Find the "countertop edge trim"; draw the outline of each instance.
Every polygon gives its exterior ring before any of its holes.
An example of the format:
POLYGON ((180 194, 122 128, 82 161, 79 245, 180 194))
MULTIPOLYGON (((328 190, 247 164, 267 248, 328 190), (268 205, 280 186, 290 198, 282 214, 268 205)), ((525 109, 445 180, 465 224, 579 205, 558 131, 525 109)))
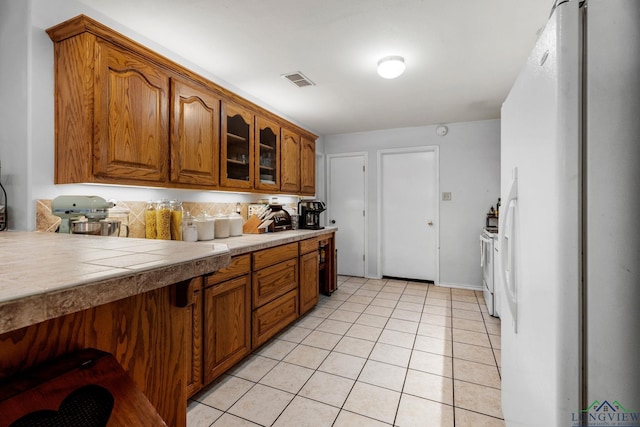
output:
POLYGON ((20 299, 10 300, 0 303, 0 334, 12 331, 48 320, 81 311, 168 286, 202 275, 210 273, 226 267, 230 264, 231 256, 229 252, 211 256, 195 258, 191 260, 120 276, 25 297, 20 299))

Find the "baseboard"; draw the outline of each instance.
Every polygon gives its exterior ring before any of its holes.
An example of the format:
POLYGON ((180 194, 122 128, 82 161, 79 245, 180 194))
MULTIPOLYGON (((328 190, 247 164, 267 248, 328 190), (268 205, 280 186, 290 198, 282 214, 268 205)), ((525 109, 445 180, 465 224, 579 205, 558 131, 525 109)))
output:
POLYGON ((447 283, 441 282, 436 285, 437 286, 451 288, 470 290, 477 291, 483 291, 483 290, 482 286, 476 286, 465 284, 461 284, 447 283))
MULTIPOLYGON (((477 291, 483 291, 482 285, 477 286, 466 284, 461 284, 441 282, 435 285, 437 286, 451 288, 470 290, 477 291)), ((367 279, 378 280, 382 279, 382 277, 378 277, 371 275, 367 275, 363 278, 367 279)), ((347 277, 352 277, 350 276, 344 276, 347 277)))

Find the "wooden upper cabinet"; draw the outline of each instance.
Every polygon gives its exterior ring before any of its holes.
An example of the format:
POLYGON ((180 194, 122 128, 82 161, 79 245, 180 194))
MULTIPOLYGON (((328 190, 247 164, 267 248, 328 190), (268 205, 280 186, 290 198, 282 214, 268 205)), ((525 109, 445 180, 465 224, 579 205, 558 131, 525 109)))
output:
POLYGON ((167 180, 167 172, 168 140, 167 136, 169 83, 168 75, 139 57, 98 40, 96 53, 97 61, 95 74, 94 99, 94 120, 93 175, 117 179, 163 182, 167 180))
POLYGON ((316 173, 315 168, 315 141, 307 138, 303 136, 301 140, 301 157, 300 168, 301 166, 300 192, 304 194, 313 195, 315 194, 315 177, 316 173))
POLYGON ((220 184, 225 187, 244 189, 253 189, 253 180, 254 171, 252 167, 254 160, 253 156, 254 124, 253 114, 239 105, 222 101, 222 108, 221 169, 220 184))
POLYGON ((300 135, 286 128, 282 128, 281 135, 281 184, 280 189, 287 192, 296 193, 300 191, 300 155, 301 139, 300 135))
POLYGON ((277 191, 280 189, 280 152, 281 148, 280 137, 280 126, 274 122, 256 115, 255 154, 254 168, 255 188, 260 190, 277 191))
POLYGON ((311 195, 315 194, 315 140, 306 136, 302 136, 286 128, 282 128, 281 135, 281 191, 311 195))
POLYGON ((171 138, 170 142, 171 160, 171 182, 212 186, 218 186, 219 168, 220 118, 220 98, 212 91, 203 86, 179 79, 171 79, 171 138))
POLYGON ((259 107, 96 21, 84 15, 79 15, 46 30, 54 44, 55 94, 55 184, 80 183, 96 183, 255 192, 260 193, 315 194, 315 167, 314 141, 315 136, 259 107))

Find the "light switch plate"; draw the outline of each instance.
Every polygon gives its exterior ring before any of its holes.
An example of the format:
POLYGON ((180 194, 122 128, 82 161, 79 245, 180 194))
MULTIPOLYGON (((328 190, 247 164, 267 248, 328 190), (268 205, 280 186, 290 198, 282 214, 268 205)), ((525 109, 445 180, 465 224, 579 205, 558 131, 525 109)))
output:
POLYGON ((445 201, 451 201, 452 196, 451 192, 443 192, 442 195, 442 200, 445 201))

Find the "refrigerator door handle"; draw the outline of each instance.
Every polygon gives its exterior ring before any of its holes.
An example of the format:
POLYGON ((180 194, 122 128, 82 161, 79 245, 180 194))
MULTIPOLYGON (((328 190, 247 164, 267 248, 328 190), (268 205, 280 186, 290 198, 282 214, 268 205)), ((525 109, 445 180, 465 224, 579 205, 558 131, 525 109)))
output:
POLYGON ((514 234, 514 216, 517 205, 517 189, 518 185, 517 174, 517 168, 513 168, 513 179, 509 193, 505 204, 506 208, 506 214, 504 215, 499 234, 501 263, 502 266, 500 270, 504 284, 506 300, 512 319, 514 333, 517 333, 517 286, 515 277, 515 264, 514 253, 515 249, 514 234))

